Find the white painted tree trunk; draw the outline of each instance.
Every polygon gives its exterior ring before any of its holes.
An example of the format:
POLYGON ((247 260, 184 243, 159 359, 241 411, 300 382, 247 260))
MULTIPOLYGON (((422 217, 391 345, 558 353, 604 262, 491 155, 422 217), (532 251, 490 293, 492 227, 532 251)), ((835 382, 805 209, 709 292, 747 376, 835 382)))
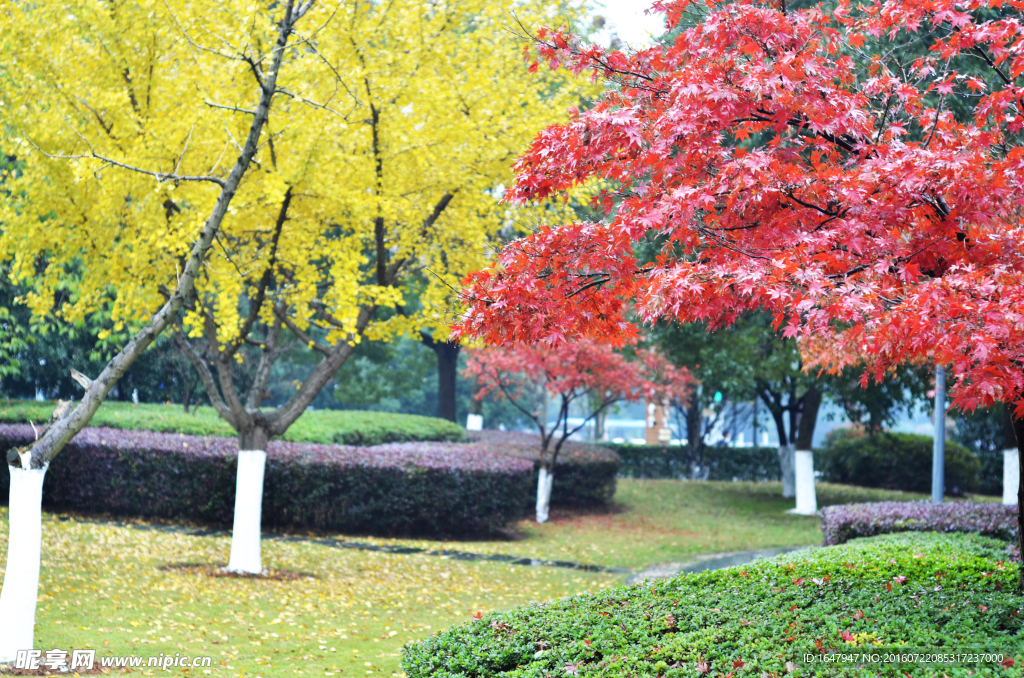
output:
POLYGON ((1003 488, 1003 496, 1002 503, 1005 505, 1016 505, 1018 501, 1017 493, 1018 491, 1020 471, 1018 453, 1018 449, 1006 449, 1003 451, 1004 459, 1003 488))
POLYGON ((778 452, 779 456, 783 487, 783 498, 794 498, 796 495, 796 491, 794 471, 794 456, 795 446, 790 445, 780 447, 778 452))
POLYGON ((539 470, 536 509, 536 521, 539 523, 544 523, 548 520, 553 478, 553 474, 548 472, 544 467, 539 470))
POLYGON ((792 513, 803 515, 812 515, 817 512, 816 495, 814 480, 813 455, 811 451, 799 450, 794 452, 794 469, 796 497, 796 506, 792 513))
POLYGON ((266 452, 262 450, 239 450, 236 480, 236 496, 230 556, 227 569, 234 572, 259 574, 263 571, 261 559, 261 514, 266 452))
POLYGON ((2 591, 0 591, 0 662, 14 662, 18 651, 33 649, 35 615, 39 580, 42 529, 41 520, 41 505, 43 481, 48 465, 40 469, 25 469, 9 466, 10 476, 9 515, 9 537, 7 559, 2 591))

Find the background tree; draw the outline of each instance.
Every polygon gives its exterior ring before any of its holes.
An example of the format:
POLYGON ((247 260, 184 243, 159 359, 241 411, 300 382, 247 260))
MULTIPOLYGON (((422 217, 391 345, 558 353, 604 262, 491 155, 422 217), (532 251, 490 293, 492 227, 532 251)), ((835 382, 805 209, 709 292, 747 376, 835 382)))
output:
POLYGON ((109 307, 117 331, 128 325, 141 326, 94 379, 82 378, 85 394, 77 406, 55 409, 52 425, 26 450, 9 450, 7 458, 11 476, 8 557, 0 599, 0 661, 13 661, 17 650, 32 647, 41 543, 41 490, 46 467, 74 435, 84 427, 121 376, 175 318, 193 289, 197 274, 258 151, 290 39, 297 22, 313 8, 313 0, 289 1, 263 16, 256 15, 240 31, 234 10, 197 11, 189 6, 77 6, 0 4, 7 29, 0 38, 5 56, 0 75, 5 84, 1 142, 6 157, 17 159, 2 178, 9 195, 0 208, 0 258, 11 261, 13 281, 34 280, 28 303, 37 318, 47 314, 54 290, 64 283, 67 269, 83 259, 90 259, 77 279, 78 301, 60 310, 70 322, 109 307), (196 82, 183 76, 201 74, 204 86, 236 91, 249 106, 249 120, 232 131, 215 122, 196 82), (188 34, 199 29, 230 29, 241 42, 232 53, 200 49, 188 34), (210 165, 185 153, 192 148, 210 148, 220 137, 220 156, 210 165), (220 164, 230 142, 239 151, 235 162, 220 164), (188 118, 193 118, 187 136, 178 134, 188 118), (184 211, 187 206, 187 220, 173 219, 184 211), (143 271, 154 284, 143 284, 143 271))
MULTIPOLYGON (((476 301, 463 330, 495 343, 572 336, 620 340, 635 333, 622 316, 630 301, 641 319, 707 320, 717 327, 730 324, 745 310, 768 310, 788 335, 826 343, 814 360, 835 370, 866 360, 865 382, 908 360, 951 366, 954 404, 969 409, 999 401, 1014 402, 1018 446, 1024 449, 1024 328, 1017 313, 1024 295, 1021 211, 1024 206, 1021 164, 1024 28, 1018 7, 971 0, 894 0, 855 8, 842 1, 830 12, 743 0, 703 8, 679 0, 662 3, 671 30, 690 12, 696 23, 661 45, 629 55, 595 48, 559 32, 537 34, 541 57, 612 80, 617 84, 596 106, 541 134, 521 162, 510 200, 529 201, 609 176, 622 182, 621 201, 606 221, 543 229, 505 250, 494 268, 475 275, 468 295, 476 301), (666 243, 655 266, 639 267, 631 246, 654 232, 666 243), (909 39, 920 49, 903 49, 909 39)), ((615 204, 610 195, 602 203, 609 212, 615 204)))
POLYGON ((547 522, 555 466, 564 443, 603 411, 621 401, 655 400, 659 402, 686 395, 690 380, 687 372, 674 366, 655 351, 641 351, 632 362, 609 346, 590 341, 563 343, 555 347, 516 345, 508 348, 479 349, 473 352, 467 363, 466 374, 479 384, 478 399, 490 394, 511 402, 537 429, 540 435, 540 462, 536 509, 537 523, 547 522), (582 420, 577 424, 568 423, 574 409, 582 420), (549 410, 554 404, 554 418, 549 410))
POLYGON ((986 408, 978 408, 969 412, 960 412, 951 436, 951 441, 959 443, 974 453, 981 463, 981 482, 978 493, 989 495, 1002 495, 1003 491, 1004 450, 1017 448, 1012 419, 1008 406, 998 403, 986 408))

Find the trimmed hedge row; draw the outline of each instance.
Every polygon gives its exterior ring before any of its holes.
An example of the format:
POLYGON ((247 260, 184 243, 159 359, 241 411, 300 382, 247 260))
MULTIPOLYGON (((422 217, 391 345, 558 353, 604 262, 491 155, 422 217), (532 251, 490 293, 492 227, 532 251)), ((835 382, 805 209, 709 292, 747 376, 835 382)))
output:
MULTIPOLYGON (((284 441, 305 443, 371 446, 394 442, 437 441, 463 441, 465 433, 459 425, 439 418, 367 411, 331 410, 312 410, 304 412, 282 437, 284 441)), ((142 404, 108 401, 103 403, 92 419, 92 426, 132 430, 206 436, 236 437, 236 432, 210 407, 198 407, 188 414, 175 405, 142 404)), ((54 409, 54 403, 23 400, 0 400, 0 423, 45 423, 54 409)))
MULTIPOLYGON (((617 453, 602 446, 571 441, 567 441, 562 447, 555 467, 551 501, 553 505, 591 505, 604 503, 611 500, 616 490, 616 478, 619 473, 620 457, 617 453)), ((519 432, 479 431, 468 433, 471 443, 482 451, 531 461, 534 465, 533 484, 535 489, 539 470, 539 435, 519 432)))
MULTIPOLYGON (((820 471, 823 481, 914 492, 930 492, 933 439, 929 436, 888 432, 873 434, 849 431, 831 435, 824 449, 815 453, 815 470, 820 471)), ((961 445, 947 440, 945 448, 945 492, 955 496, 977 491, 980 485, 981 463, 974 454, 961 445)))
POLYGON ((710 446, 705 448, 703 466, 695 474, 696 467, 701 467, 701 461, 696 453, 692 453, 687 445, 643 445, 603 444, 608 448, 616 452, 621 460, 619 476, 625 478, 656 479, 701 479, 731 481, 735 479, 745 481, 775 481, 781 478, 777 447, 736 447, 710 446))
POLYGON ((593 678, 636 676, 679 678, 694 676, 861 676, 944 675, 1008 676, 1013 665, 1018 676, 1024 655, 1024 634, 1020 618, 1021 599, 1016 591, 1017 565, 1006 563, 1006 544, 974 535, 902 534, 858 540, 841 546, 795 553, 742 566, 572 597, 487 615, 404 647, 402 665, 408 678, 464 678, 570 676, 593 678), (897 645, 907 652, 946 652, 970 648, 1004 655, 1002 659, 985 664, 806 664, 805 654, 879 652, 897 645))
MULTIPOLYGON (((297 527, 370 534, 452 536, 488 533, 526 514, 532 497, 532 466, 528 461, 455 443, 397 443, 369 448, 269 442, 263 505, 263 523, 268 526, 297 527)), ((183 519, 230 526, 233 514, 238 439, 98 428, 83 429, 51 464, 44 483, 44 503, 52 507, 90 512, 183 519)), ((29 444, 35 437, 29 425, 0 425, 0 450, 29 444)), ((0 497, 8 498, 9 473, 0 473, 0 497)))
POLYGON ((1017 507, 998 504, 981 504, 966 502, 950 502, 939 504, 928 502, 875 502, 829 506, 821 509, 821 522, 825 546, 840 544, 856 538, 890 533, 916 531, 975 533, 1008 541, 1016 542, 1018 529, 1017 518, 1017 507))

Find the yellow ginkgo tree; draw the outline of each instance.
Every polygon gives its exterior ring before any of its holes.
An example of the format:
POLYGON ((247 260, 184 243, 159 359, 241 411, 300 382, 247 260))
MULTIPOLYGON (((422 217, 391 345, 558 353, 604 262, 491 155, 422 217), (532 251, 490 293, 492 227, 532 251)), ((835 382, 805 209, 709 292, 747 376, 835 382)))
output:
POLYGON ((307 56, 298 27, 312 35, 336 17, 340 7, 311 0, 286 0, 243 9, 227 3, 192 3, 181 0, 36 3, 1 0, 0 9, 0 148, 10 161, 0 183, 0 255, 15 282, 31 284, 27 301, 38 318, 51 312, 56 291, 75 281, 75 302, 61 307, 57 313, 70 322, 95 313, 111 314, 120 329, 130 328, 130 338, 97 377, 75 376, 86 391, 78 404, 58 407, 48 428, 31 446, 6 454, 11 480, 7 560, 0 600, 0 662, 15 661, 17 652, 32 648, 40 561, 42 484, 48 464, 85 425, 126 370, 178 316, 222 227, 236 219, 233 201, 279 200, 264 177, 250 178, 253 169, 272 176, 273 114, 284 87, 297 87, 316 74, 303 72, 307 56), (248 111, 244 119, 235 118, 235 108, 248 111))
MULTIPOLYGON (((303 72, 318 75, 280 89, 287 97, 270 118, 272 149, 267 164, 252 175, 251 190, 234 203, 236 219, 225 225, 203 271, 176 339, 199 373, 215 410, 238 431, 240 450, 230 570, 261 572, 259 529, 267 440, 285 433, 352 354, 357 343, 428 330, 443 340, 454 317, 454 290, 465 275, 484 264, 496 235, 516 218, 499 200, 516 158, 543 125, 559 119, 591 86, 556 70, 532 74, 521 56, 524 44, 512 35, 519 21, 527 25, 549 20, 547 2, 494 3, 487 0, 395 1, 345 5, 327 26, 306 36, 294 56, 307 62, 303 72), (263 407, 274 362, 287 347, 298 344, 312 356, 280 407, 263 407)), ((251 113, 235 108, 233 115, 244 120, 251 113)))

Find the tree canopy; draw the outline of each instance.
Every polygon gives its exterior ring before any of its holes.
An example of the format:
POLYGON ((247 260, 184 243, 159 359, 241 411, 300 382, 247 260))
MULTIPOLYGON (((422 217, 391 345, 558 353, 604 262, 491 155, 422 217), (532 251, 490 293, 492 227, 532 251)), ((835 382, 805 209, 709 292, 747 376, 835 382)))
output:
POLYGON ((474 302, 461 330, 497 343, 583 336, 627 340, 636 333, 625 312, 631 308, 641 320, 707 321, 712 327, 729 324, 749 309, 768 309, 787 336, 800 337, 812 358, 836 369, 862 360, 878 379, 894 364, 915 358, 952 366, 955 404, 965 407, 1018 398, 1024 385, 1024 325, 1021 321, 1023 150, 1020 143, 1024 63, 1020 2, 902 0, 855 6, 846 2, 800 9, 748 0, 706 6, 673 0, 658 4, 673 31, 671 40, 633 54, 603 50, 560 31, 537 33, 539 58, 611 80, 616 85, 597 105, 543 131, 519 162, 510 201, 524 202, 607 181, 618 185, 597 198, 607 219, 546 227, 506 248, 494 266, 472 276, 467 294, 474 302), (637 261, 632 247, 654 233, 663 245, 651 264, 637 261))

